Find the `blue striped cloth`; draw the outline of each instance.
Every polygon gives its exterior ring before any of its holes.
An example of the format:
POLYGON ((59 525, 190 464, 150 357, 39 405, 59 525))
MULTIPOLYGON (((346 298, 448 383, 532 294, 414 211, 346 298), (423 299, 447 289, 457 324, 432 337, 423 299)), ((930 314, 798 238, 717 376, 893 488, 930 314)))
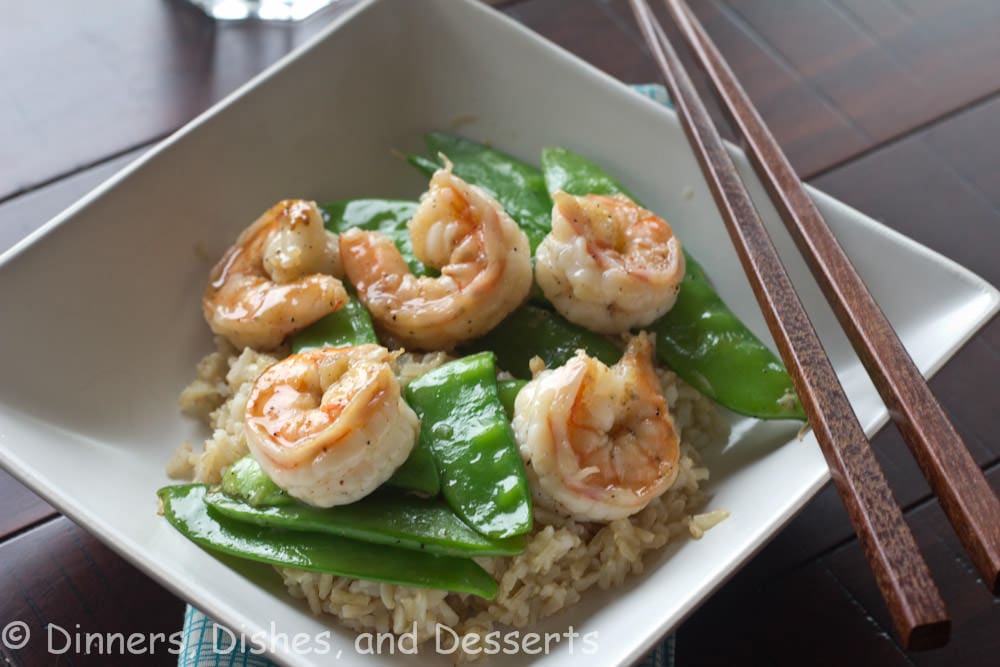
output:
POLYGON ((673 104, 665 87, 659 84, 633 84, 631 88, 649 98, 667 107, 673 108, 673 104))
MULTIPOLYGON (((178 655, 178 667, 276 667, 275 663, 263 656, 236 649, 230 650, 226 640, 233 635, 224 629, 217 630, 215 622, 193 607, 188 604, 185 614, 182 635, 182 648, 178 655)), ((658 645, 637 663, 637 667, 674 667, 675 637, 671 635, 658 645)), ((658 84, 636 84, 631 87, 638 92, 666 106, 672 106, 667 92, 663 86, 658 84)))

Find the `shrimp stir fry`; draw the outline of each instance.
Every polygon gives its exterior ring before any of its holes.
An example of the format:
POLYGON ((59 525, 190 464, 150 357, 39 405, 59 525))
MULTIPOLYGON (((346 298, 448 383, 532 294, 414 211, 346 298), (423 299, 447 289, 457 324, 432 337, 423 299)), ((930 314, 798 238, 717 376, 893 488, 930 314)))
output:
POLYGON ((526 235, 490 195, 452 174, 451 164, 433 174, 429 187, 408 227, 416 257, 427 266, 440 270, 440 277, 414 276, 391 239, 379 233, 352 229, 340 236, 340 252, 347 276, 379 325, 402 344, 424 350, 450 350, 460 342, 484 335, 524 301, 531 287, 532 275, 529 244, 526 235))
POLYGON ((380 346, 368 344, 354 347, 314 349, 291 356, 273 365, 256 380, 247 403, 244 418, 249 449, 262 468, 278 485, 303 502, 320 507, 348 504, 368 495, 389 478, 407 458, 415 444, 419 429, 419 419, 403 399, 394 368, 396 354, 380 346))
POLYGON ((270 350, 281 344, 285 337, 338 309, 346 303, 347 295, 339 279, 333 276, 340 273, 337 237, 326 231, 315 203, 301 200, 285 200, 272 207, 242 233, 213 269, 203 299, 204 316, 214 332, 225 337, 238 348, 249 347, 260 350, 270 350))
POLYGON ((652 360, 652 342, 644 333, 632 338, 622 359, 611 368, 581 352, 558 369, 541 371, 516 397, 513 426, 523 458, 537 480, 537 489, 559 509, 576 519, 586 521, 608 521, 633 515, 667 490, 678 476, 679 438, 659 386, 652 360))
POLYGON ((552 231, 538 247, 536 255, 536 279, 546 296, 564 317, 595 332, 608 334, 619 333, 649 324, 669 310, 675 302, 685 270, 685 262, 679 241, 665 221, 624 196, 587 195, 579 198, 560 191, 554 195, 552 231))

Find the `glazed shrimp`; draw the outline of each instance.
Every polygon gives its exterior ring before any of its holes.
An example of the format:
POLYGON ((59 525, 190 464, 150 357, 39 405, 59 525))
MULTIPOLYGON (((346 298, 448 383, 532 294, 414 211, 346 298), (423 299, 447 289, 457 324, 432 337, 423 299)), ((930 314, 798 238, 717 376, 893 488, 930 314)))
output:
POLYGON ((362 345, 354 347, 314 349, 291 356, 271 366, 254 383, 245 409, 244 420, 250 452, 268 475, 291 495, 311 505, 325 507, 351 503, 367 495, 388 479, 407 458, 415 444, 419 428, 419 418, 403 399, 394 369, 396 355, 377 345, 362 345))
POLYGON ((418 277, 412 274, 397 248, 389 238, 377 232, 350 230, 340 236, 340 253, 348 279, 357 288, 359 296, 380 326, 403 344, 419 349, 450 350, 458 343, 485 334, 525 300, 531 287, 532 273, 528 240, 525 234, 494 199, 478 187, 470 185, 452 174, 451 164, 433 174, 429 187, 408 226, 415 256, 427 266, 440 270, 440 277, 418 277))
POLYGON ((523 458, 541 498, 553 500, 556 508, 581 521, 607 521, 633 515, 671 487, 678 473, 679 439, 667 405, 661 393, 652 361, 652 342, 644 333, 632 338, 622 359, 611 368, 581 352, 558 369, 541 371, 516 397, 513 426, 523 458))
POLYGON ((685 262, 679 241, 665 221, 622 195, 612 196, 590 195, 578 197, 558 191, 554 196, 551 233, 542 241, 536 252, 536 279, 546 296, 564 317, 595 332, 611 334, 650 324, 674 306, 685 269, 685 262))
POLYGON ((333 274, 340 274, 338 244, 335 236, 326 231, 315 203, 301 200, 285 200, 272 207, 240 234, 236 242, 213 269, 203 299, 203 313, 212 330, 226 338, 238 348, 249 347, 260 350, 269 350, 279 346, 286 336, 339 309, 348 299, 342 284, 333 274))

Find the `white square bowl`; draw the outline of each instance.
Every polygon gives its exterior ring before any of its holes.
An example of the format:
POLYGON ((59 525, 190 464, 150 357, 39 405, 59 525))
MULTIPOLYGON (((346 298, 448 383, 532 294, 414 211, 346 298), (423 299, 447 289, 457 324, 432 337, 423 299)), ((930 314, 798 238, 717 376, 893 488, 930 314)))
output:
MULTIPOLYGON (((303 50, 283 60, 0 258, 0 312, 4 313, 0 354, 0 463, 57 507, 165 585, 237 631, 317 635, 329 629, 343 665, 426 664, 429 656, 360 656, 353 651, 353 635, 289 597, 268 568, 233 568, 190 543, 156 515, 155 489, 168 482, 162 468, 178 443, 205 439, 205 429, 179 415, 176 396, 192 377, 194 364, 212 345, 198 302, 212 261, 258 213, 280 198, 416 197, 424 183, 393 151, 420 150, 423 131, 454 127, 535 163, 544 145, 563 145, 595 158, 670 221, 692 253, 701 260, 730 306, 765 340, 768 333, 697 166, 674 115, 475 1, 379 0, 362 3, 303 50)), ((712 506, 728 508, 733 516, 699 540, 677 543, 650 560, 645 574, 610 592, 589 591, 581 603, 539 625, 538 630, 597 632, 599 650, 593 655, 570 654, 565 645, 547 656, 503 656, 504 663, 519 664, 539 659, 548 665, 628 663, 675 626, 776 532, 829 478, 813 436, 794 442, 796 426, 733 418, 733 437, 725 447, 710 451, 712 506)), ((972 273, 819 192, 818 204, 924 373, 932 373, 998 309, 998 292, 972 273)), ((886 411, 751 171, 740 156, 740 166, 866 430, 871 433, 886 420, 886 411)), ((273 656, 294 666, 326 663, 330 657, 278 646, 273 656)))

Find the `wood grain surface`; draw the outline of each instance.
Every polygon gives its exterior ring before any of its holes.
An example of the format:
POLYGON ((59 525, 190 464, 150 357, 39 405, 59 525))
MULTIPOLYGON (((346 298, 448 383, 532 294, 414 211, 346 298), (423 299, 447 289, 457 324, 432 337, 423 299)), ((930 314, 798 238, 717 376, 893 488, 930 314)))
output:
MULTIPOLYGON (((631 2, 647 43, 659 65, 683 127, 706 180, 769 329, 790 376, 872 572, 902 644, 907 649, 922 650, 946 644, 950 634, 950 618, 935 583, 894 498, 855 413, 831 363, 728 150, 674 48, 647 4, 641 0, 631 2)), ((671 13, 680 26, 691 28, 686 10, 673 5, 671 13)), ((700 47, 700 38, 692 34, 693 45, 700 47)))
POLYGON ((0 201, 164 137, 326 26, 346 5, 337 6, 299 24, 215 23, 181 0, 152 0, 124 3, 117 0, 6 3, 0 27, 0 39, 5 57, 0 60, 0 76, 4 101, 0 108, 0 126, 4 127, 0 151, 0 201))
MULTIPOLYGON (((702 0, 691 3, 800 172, 818 187, 1000 284, 1000 69, 996 68, 1000 3, 989 0, 702 0), (822 14, 822 31, 807 18, 822 14), (783 10, 777 22, 768 12, 783 10)), ((133 2, 52 0, 46 3, 7 3, 0 38, 0 248, 8 247, 151 144, 326 25, 341 9, 326 12, 298 26, 217 26, 178 0, 133 2)), ((1000 653, 1000 606, 986 591, 896 431, 890 428, 874 438, 875 450, 953 615, 952 642, 935 652, 907 653, 898 645, 837 494, 828 487, 738 574, 685 622, 678 631, 678 665, 772 664, 994 666, 1000 653)), ((64 518, 52 518, 51 508, 0 473, 0 506, 11 509, 0 524, 1 624, 22 617, 37 630, 48 619, 82 624, 92 631, 174 632, 180 627, 182 603, 64 518)), ((609 73, 630 82, 657 80, 625 0, 506 0, 501 10, 609 73)), ((993 321, 930 382, 994 489, 1000 488, 1000 439, 996 438, 1000 369, 1000 321, 993 321)), ((0 658, 13 665, 108 664, 85 656, 48 656, 0 648, 0 658)), ((176 664, 173 655, 155 654, 140 664, 176 664)))
POLYGON ((93 537, 62 516, 0 544, 0 588, 4 593, 0 615, 4 624, 16 619, 26 623, 32 638, 23 649, 13 651, 0 644, 0 654, 9 665, 37 666, 58 664, 94 666, 135 662, 154 664, 176 664, 176 656, 168 652, 170 635, 178 631, 183 614, 183 602, 128 564, 93 537), (88 652, 86 633, 102 635, 121 633, 126 637, 136 632, 148 639, 141 656, 125 660, 91 640, 88 652), (158 632, 163 638, 152 638, 158 632))
POLYGON ((833 233, 739 82, 698 20, 683 0, 666 0, 675 24, 711 81, 728 119, 739 135, 749 159, 822 290, 884 402, 891 417, 989 589, 996 593, 1000 583, 1000 501, 990 488, 963 440, 924 380, 921 373, 833 233))

